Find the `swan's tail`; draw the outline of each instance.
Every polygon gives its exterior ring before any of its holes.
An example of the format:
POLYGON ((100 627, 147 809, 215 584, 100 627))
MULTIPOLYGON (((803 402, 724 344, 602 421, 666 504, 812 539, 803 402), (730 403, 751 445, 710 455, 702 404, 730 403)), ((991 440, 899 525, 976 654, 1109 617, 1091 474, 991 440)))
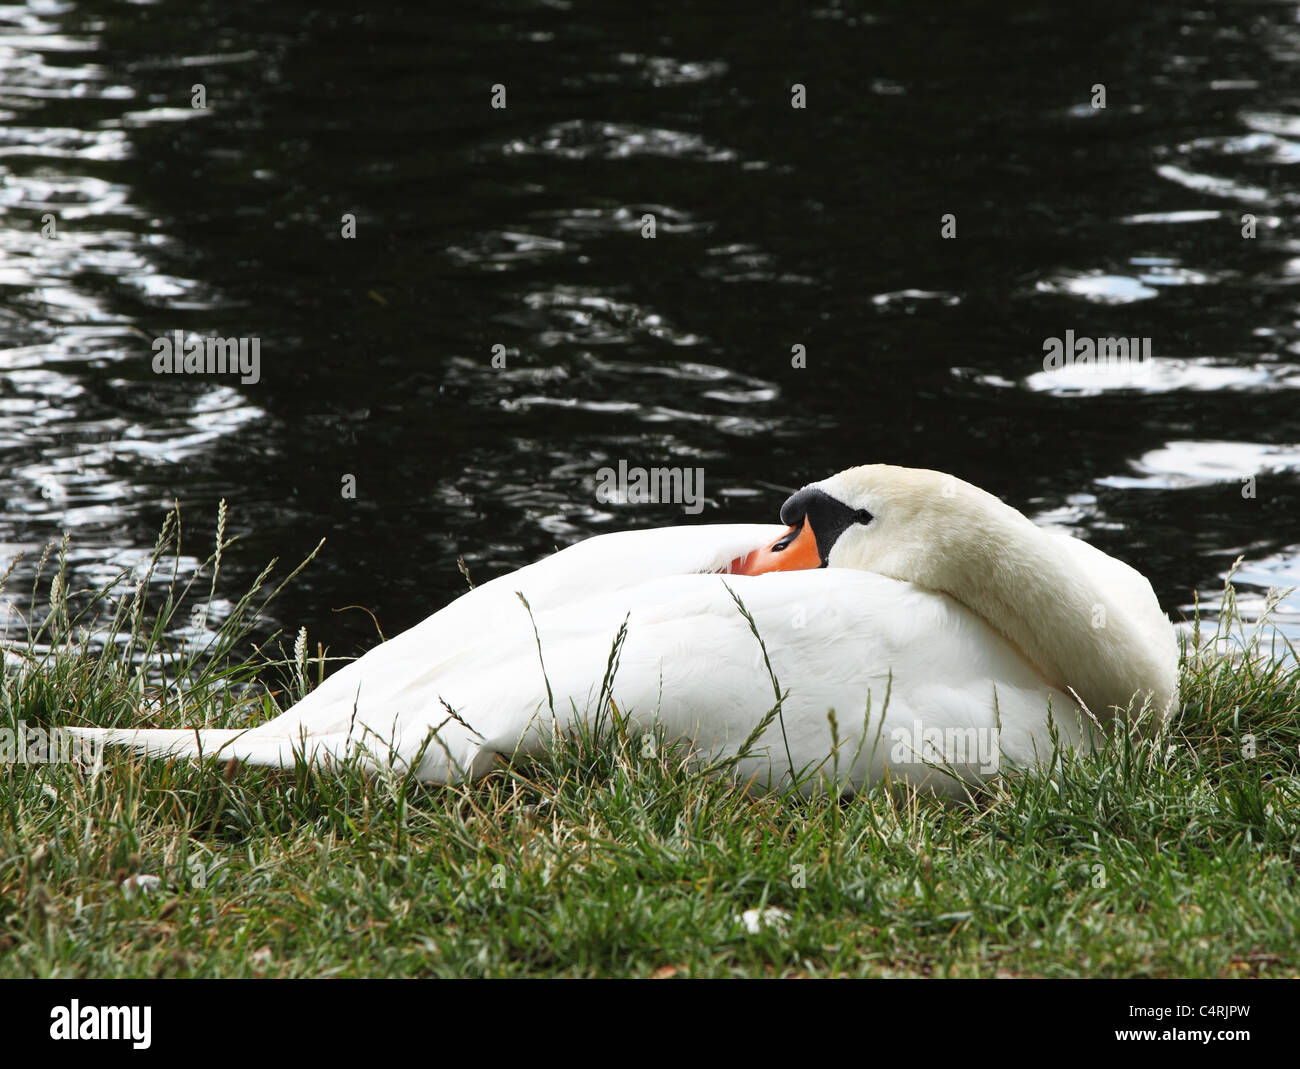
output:
POLYGON ((63 730, 74 737, 96 745, 124 746, 144 756, 210 758, 221 760, 235 759, 253 765, 276 767, 292 767, 300 760, 314 762, 329 756, 336 756, 347 748, 345 741, 329 736, 294 740, 284 736, 272 736, 246 729, 136 729, 69 727, 63 730), (335 742, 345 743, 336 752, 335 742))

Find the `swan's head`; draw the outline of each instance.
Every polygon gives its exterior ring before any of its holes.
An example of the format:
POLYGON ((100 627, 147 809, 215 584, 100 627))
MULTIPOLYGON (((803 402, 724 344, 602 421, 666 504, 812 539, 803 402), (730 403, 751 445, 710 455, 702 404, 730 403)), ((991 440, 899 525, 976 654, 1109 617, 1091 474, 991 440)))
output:
POLYGON ((854 568, 909 582, 962 602, 1013 643, 1050 684, 1074 689, 1096 713, 1105 717, 1114 705, 1124 709, 1136 693, 1149 693, 1161 716, 1171 708, 1177 692, 1178 641, 1147 580, 1128 566, 1075 539, 1043 532, 1016 510, 985 491, 941 472, 872 464, 850 469, 798 490, 782 506, 781 519, 789 528, 776 540, 732 562, 730 571, 748 575, 808 568, 854 568))
POLYGON ((909 581, 941 586, 935 571, 951 562, 958 547, 978 543, 974 509, 1007 509, 997 499, 958 479, 935 471, 872 464, 849 469, 798 490, 782 506, 781 519, 788 529, 775 541, 733 562, 732 571, 747 574, 822 567, 854 568, 909 581))

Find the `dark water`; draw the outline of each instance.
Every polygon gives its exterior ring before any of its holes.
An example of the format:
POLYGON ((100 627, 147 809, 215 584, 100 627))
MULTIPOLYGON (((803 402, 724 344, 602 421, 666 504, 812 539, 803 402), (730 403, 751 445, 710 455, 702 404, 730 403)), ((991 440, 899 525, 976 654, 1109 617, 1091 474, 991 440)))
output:
MULTIPOLYGON (((1175 614, 1220 583, 1237 555, 1255 604, 1267 587, 1300 584, 1300 26, 1294 4, 835 3, 828 6, 610 3, 384 4, 365 14, 326 4, 41 2, 0 9, 0 564, 70 530, 78 577, 90 583, 146 555, 168 503, 182 502, 191 556, 205 556, 221 497, 243 542, 228 558, 223 590, 231 598, 271 555, 294 560, 327 535, 324 553, 280 606, 280 621, 348 652, 370 640, 369 620, 340 606, 368 605, 392 635, 462 590, 456 556, 485 579, 593 532, 686 521, 681 504, 606 504, 595 497, 596 470, 607 464, 702 467, 706 501, 696 521, 773 520, 787 489, 855 463, 885 461, 944 469, 992 490, 1041 521, 1065 525, 1145 571, 1175 614), (174 332, 260 339, 260 381, 153 373, 151 340, 174 332), (1150 338, 1153 362, 1137 370, 1044 372, 1043 341, 1072 329, 1077 336, 1150 338), (806 109, 791 108, 791 84, 806 86, 806 109), (340 237, 343 213, 356 215, 356 239, 340 237), (944 213, 956 216, 956 240, 939 236, 944 213), (506 86, 506 109, 490 107, 493 84, 506 86), (1243 213, 1257 217, 1257 237, 1242 238, 1243 213), (806 368, 791 367, 792 345, 806 346, 806 368)), ((1300 601, 1290 600, 1283 618, 1300 634, 1300 601)))

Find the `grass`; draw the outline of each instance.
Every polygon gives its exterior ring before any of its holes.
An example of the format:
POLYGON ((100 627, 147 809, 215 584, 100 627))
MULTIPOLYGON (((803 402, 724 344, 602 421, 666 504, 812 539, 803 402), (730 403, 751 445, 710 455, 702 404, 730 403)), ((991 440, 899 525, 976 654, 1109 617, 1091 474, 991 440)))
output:
MULTIPOLYGON (((263 770, 184 761, 145 761, 111 749, 98 769, 67 764, 7 764, 0 777, 0 976, 1294 976, 1300 974, 1300 714, 1300 670, 1262 647, 1263 631, 1244 631, 1229 600, 1214 632, 1197 627, 1184 661, 1181 710, 1167 734, 1154 741, 1118 731, 1104 753, 1059 756, 1045 773, 1008 776, 961 805, 881 788, 853 799, 754 797, 730 779, 705 776, 663 739, 629 738, 616 717, 469 786, 427 786, 399 774, 366 775, 355 768, 263 770), (1235 657, 1218 653, 1233 628, 1235 657), (745 926, 746 910, 769 920, 745 926)), ((224 542, 190 578, 158 577, 165 561, 179 558, 180 518, 171 516, 145 573, 99 591, 72 590, 61 550, 42 559, 30 602, 40 618, 4 646, 0 727, 66 724, 235 725, 273 715, 324 673, 324 655, 309 656, 303 635, 279 658, 252 646, 271 570, 215 624, 191 605, 214 605, 224 542)))

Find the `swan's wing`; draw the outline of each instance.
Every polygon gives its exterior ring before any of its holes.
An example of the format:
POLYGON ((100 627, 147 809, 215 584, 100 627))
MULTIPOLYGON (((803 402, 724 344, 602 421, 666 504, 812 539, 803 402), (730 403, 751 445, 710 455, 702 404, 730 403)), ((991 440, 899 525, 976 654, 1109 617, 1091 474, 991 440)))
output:
POLYGON ((749 576, 684 573, 710 572, 779 535, 779 527, 742 526, 630 532, 593 539, 470 592, 432 617, 339 671, 285 715, 242 734, 194 738, 186 733, 113 733, 110 738, 152 753, 194 753, 199 742, 223 744, 222 754, 271 765, 363 750, 378 764, 418 765, 420 777, 441 782, 479 774, 503 755, 534 752, 555 732, 597 712, 615 638, 625 621, 627 629, 610 693, 618 709, 644 728, 659 722, 669 739, 684 740, 714 757, 736 756, 776 700, 761 646, 730 594, 734 592, 752 615, 782 692, 781 710, 739 766, 740 773, 773 787, 813 772, 857 786, 892 774, 940 791, 957 789, 951 773, 970 780, 986 778, 1008 757, 1024 765, 1051 751, 1050 703, 1062 741, 1073 744, 1082 734, 1072 701, 1051 687, 984 621, 949 599, 873 574, 838 568, 749 576))
MULTIPOLYGON (((784 529, 778 525, 704 525, 619 532, 593 537, 469 591, 416 626, 370 650, 364 657, 341 669, 276 721, 278 732, 300 735, 303 729, 315 734, 349 730, 357 695, 367 692, 366 710, 399 690, 407 692, 443 679, 454 665, 462 664, 496 642, 505 624, 528 625, 528 611, 519 598, 522 593, 534 616, 573 607, 574 619, 582 619, 581 605, 599 593, 618 602, 626 591, 664 577, 724 571, 734 559, 777 538, 784 529)), ((518 667, 510 657, 501 657, 494 671, 515 671, 518 667)))
MULTIPOLYGON (((308 757, 342 753, 354 747, 361 736, 376 751, 409 732, 423 739, 428 727, 444 720, 438 700, 441 682, 474 666, 486 694, 503 678, 527 670, 521 638, 528 614, 518 596, 523 593, 534 612, 551 612, 582 602, 599 590, 613 597, 649 581, 668 576, 725 571, 733 560, 776 539, 784 529, 778 525, 743 524, 658 528, 598 535, 469 591, 416 626, 378 646, 330 676, 323 684, 275 720, 246 731, 70 728, 72 734, 157 755, 223 755, 268 765, 293 764, 296 752, 308 757)), ((528 676, 527 688, 540 683, 540 677, 528 676)))
POLYGON ((528 566, 498 578, 470 592, 427 621, 438 619, 455 606, 461 613, 494 614, 505 602, 516 600, 515 591, 523 591, 535 608, 546 609, 589 598, 596 591, 614 593, 663 577, 726 571, 733 560, 776 540, 786 529, 780 524, 722 524, 656 528, 617 532, 591 537, 528 566))
POLYGON ((828 569, 755 576, 684 575, 666 577, 528 612, 513 595, 487 625, 459 635, 454 652, 410 644, 401 658, 388 642, 336 675, 292 712, 233 743, 230 752, 306 734, 329 753, 348 741, 369 748, 381 763, 392 753, 403 763, 419 762, 421 778, 444 781, 482 773, 501 755, 537 751, 550 735, 596 713, 615 638, 626 618, 628 628, 611 689, 616 706, 643 728, 660 722, 668 738, 686 740, 712 756, 735 756, 776 700, 761 648, 727 588, 736 593, 753 617, 786 700, 739 770, 762 785, 778 786, 813 770, 856 786, 890 773, 941 790, 955 788, 943 764, 966 780, 988 778, 1005 755, 1026 764, 1050 751, 1049 701, 1066 744, 1080 736, 1072 701, 1052 689, 985 623, 950 600, 874 574, 828 569), (293 718, 346 675, 348 686, 314 717, 293 718))

